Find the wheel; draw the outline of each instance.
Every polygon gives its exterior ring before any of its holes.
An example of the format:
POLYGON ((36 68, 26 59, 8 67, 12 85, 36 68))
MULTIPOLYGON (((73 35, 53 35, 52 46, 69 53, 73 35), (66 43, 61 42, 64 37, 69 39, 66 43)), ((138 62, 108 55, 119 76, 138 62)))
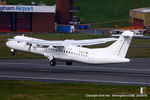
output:
POLYGON ((56 64, 57 63, 53 60, 50 61, 50 66, 55 66, 56 64))
POLYGON ((72 64, 72 62, 66 62, 66 65, 71 66, 72 64))

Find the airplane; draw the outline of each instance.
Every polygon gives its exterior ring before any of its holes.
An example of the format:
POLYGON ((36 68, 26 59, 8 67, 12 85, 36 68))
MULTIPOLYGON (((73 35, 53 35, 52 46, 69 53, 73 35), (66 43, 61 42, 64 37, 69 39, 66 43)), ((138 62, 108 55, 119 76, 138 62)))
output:
POLYGON ((133 32, 128 31, 124 31, 126 32, 123 32, 119 39, 113 38, 92 39, 82 40, 72 40, 56 41, 52 41, 40 39, 24 36, 15 36, 14 38, 10 39, 6 42, 7 47, 9 47, 10 48, 13 55, 15 55, 15 52, 18 51, 28 52, 30 53, 39 54, 44 56, 48 58, 51 67, 56 65, 56 61, 61 61, 66 62, 66 65, 72 65, 72 62, 78 62, 90 64, 102 64, 121 63, 125 63, 130 61, 130 59, 126 58, 125 57, 127 53, 129 46, 133 36, 133 32), (96 48, 90 49, 92 48, 86 48, 85 46, 101 44, 104 43, 109 42, 111 41, 115 41, 114 43, 107 47, 103 48, 96 48))

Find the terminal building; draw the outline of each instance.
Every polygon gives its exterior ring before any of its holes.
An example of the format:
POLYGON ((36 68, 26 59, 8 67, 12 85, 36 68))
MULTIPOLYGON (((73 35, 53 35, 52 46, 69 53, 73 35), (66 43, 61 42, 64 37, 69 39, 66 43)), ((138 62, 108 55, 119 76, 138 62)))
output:
POLYGON ((55 26, 56 24, 69 25, 72 20, 73 23, 73 14, 74 12, 78 12, 80 10, 73 7, 73 1, 75 0, 56 0, 56 6, 45 6, 27 5, 0 5, 0 31, 5 31, 22 32, 55 32, 55 26))
POLYGON ((150 25, 150 7, 148 8, 144 8, 134 9, 130 10, 130 26, 137 27, 144 27, 150 25))

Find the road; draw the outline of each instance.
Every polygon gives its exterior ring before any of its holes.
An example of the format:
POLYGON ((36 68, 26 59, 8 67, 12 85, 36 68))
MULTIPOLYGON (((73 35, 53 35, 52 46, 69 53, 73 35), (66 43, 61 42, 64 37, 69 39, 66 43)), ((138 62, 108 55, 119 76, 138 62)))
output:
POLYGON ((48 63, 49 63, 48 60, 44 59, 16 59, 4 60, 0 60, 0 80, 30 80, 37 81, 56 82, 65 82, 84 83, 91 83, 106 84, 125 85, 135 85, 146 86, 150 86, 150 58, 132 58, 130 63, 118 64, 98 65, 90 65, 78 63, 73 63, 73 65, 71 66, 67 66, 62 62, 58 62, 56 66, 54 67, 50 67, 48 63))

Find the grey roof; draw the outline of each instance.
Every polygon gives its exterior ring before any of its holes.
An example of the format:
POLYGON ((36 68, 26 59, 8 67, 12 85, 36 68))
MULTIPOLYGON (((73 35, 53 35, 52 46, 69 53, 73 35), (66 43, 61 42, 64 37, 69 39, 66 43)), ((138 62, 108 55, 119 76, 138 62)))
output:
POLYGON ((141 12, 145 13, 150 12, 150 8, 141 8, 139 9, 135 9, 135 11, 141 12))

